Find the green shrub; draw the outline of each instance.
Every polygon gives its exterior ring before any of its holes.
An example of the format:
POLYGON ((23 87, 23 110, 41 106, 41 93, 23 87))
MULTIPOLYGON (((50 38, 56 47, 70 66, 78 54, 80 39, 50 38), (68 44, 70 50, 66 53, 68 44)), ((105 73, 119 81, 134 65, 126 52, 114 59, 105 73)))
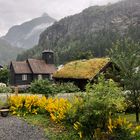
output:
POLYGON ((72 83, 68 82, 69 83, 57 83, 55 84, 47 80, 35 80, 35 81, 31 83, 30 91, 33 93, 44 94, 48 96, 49 95, 53 95, 57 93, 65 93, 78 92, 79 90, 79 88, 72 83))
POLYGON ((98 128, 105 131, 107 128, 107 124, 109 117, 114 118, 117 112, 124 110, 125 105, 124 100, 125 102, 125 98, 123 96, 122 91, 113 80, 111 80, 105 81, 104 76, 101 76, 98 80, 98 84, 90 85, 89 83, 86 88, 86 95, 83 95, 81 103, 76 105, 72 106, 71 110, 67 113, 67 121, 72 123, 73 125, 74 123, 75 128, 78 132, 80 136, 85 137, 92 138, 94 133, 94 130, 98 128))
POLYGON ((7 84, 9 81, 9 69, 6 67, 4 67, 4 68, 0 70, 0 82, 7 84))
POLYGON ((11 93, 12 91, 13 90, 9 87, 6 87, 0 86, 0 93, 11 93))
POLYGON ((30 91, 33 93, 41 94, 45 94, 47 97, 50 93, 52 96, 55 92, 55 90, 52 83, 50 81, 46 80, 35 80, 35 81, 31 83, 30 91))
POLYGON ((81 90, 75 85, 71 82, 66 82, 68 83, 62 83, 58 84, 60 83, 55 84, 55 89, 57 93, 68 93, 77 92, 81 90))

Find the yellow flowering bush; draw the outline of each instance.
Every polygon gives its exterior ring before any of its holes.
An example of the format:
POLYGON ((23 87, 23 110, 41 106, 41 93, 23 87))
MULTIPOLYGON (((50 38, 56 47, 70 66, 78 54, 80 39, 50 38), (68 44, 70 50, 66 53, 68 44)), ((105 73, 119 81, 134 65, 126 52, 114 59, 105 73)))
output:
POLYGON ((83 128, 82 124, 78 123, 80 122, 75 122, 73 126, 76 131, 78 131, 78 134, 80 138, 84 137, 82 135, 83 132, 82 131, 82 126, 83 128))
POLYGON ((28 96, 21 96, 13 95, 15 96, 11 96, 9 97, 10 111, 13 112, 11 113, 19 116, 22 115, 26 116, 24 115, 28 114, 34 114, 41 113, 43 109, 44 110, 45 110, 46 102, 47 101, 46 97, 42 96, 44 97, 39 97, 34 95, 28 96))
POLYGON ((113 120, 110 118, 109 117, 108 126, 108 132, 111 133, 113 132, 113 130, 118 128, 119 127, 126 126, 127 124, 127 128, 130 128, 131 126, 132 125, 128 123, 125 118, 123 119, 119 117, 119 118, 113 120))
POLYGON ((136 126, 131 128, 131 134, 135 139, 136 140, 140 140, 140 125, 138 125, 136 126))
POLYGON ((48 98, 47 101, 46 106, 45 108, 50 115, 51 119, 55 122, 59 122, 63 120, 65 118, 65 114, 71 106, 70 102, 66 99, 62 98, 58 99, 60 98, 48 98))
POLYGON ((119 117, 120 118, 116 118, 114 119, 110 117, 107 123, 107 130, 99 128, 94 129, 94 134, 93 136, 94 140, 107 140, 111 139, 118 140, 116 139, 123 140, 131 140, 132 137, 131 137, 129 129, 131 126, 132 125, 128 122, 127 122, 125 118, 123 119, 119 117))
POLYGON ((66 99, 60 98, 48 98, 47 100, 45 96, 41 97, 35 96, 37 95, 25 96, 18 96, 14 95, 9 97, 10 111, 13 112, 11 113, 19 116, 21 115, 25 116, 27 114, 34 114, 48 112, 52 120, 56 122, 59 122, 65 118, 65 114, 71 106, 70 102, 66 99))

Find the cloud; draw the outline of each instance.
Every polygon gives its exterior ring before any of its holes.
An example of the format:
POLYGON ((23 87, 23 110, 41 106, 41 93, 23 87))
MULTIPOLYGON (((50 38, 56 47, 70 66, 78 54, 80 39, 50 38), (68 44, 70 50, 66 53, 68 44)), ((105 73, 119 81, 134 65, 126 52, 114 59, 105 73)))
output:
POLYGON ((14 25, 20 24, 26 21, 39 16, 43 14, 42 13, 46 12, 47 13, 51 16, 57 19, 59 19, 66 16, 76 14, 74 13, 78 13, 84 9, 92 5, 101 5, 106 4, 109 2, 115 2, 119 0, 0 0, 0 35, 1 35, 5 34, 10 27, 14 25))

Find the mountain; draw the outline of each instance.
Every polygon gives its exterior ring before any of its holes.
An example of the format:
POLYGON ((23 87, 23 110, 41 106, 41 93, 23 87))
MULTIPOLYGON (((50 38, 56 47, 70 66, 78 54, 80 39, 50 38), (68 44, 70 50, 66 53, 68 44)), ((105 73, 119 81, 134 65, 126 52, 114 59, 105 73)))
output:
POLYGON ((11 46, 9 43, 2 39, 0 39, 0 64, 5 65, 6 65, 11 61, 16 59, 18 53, 21 53, 23 50, 22 49, 11 46))
POLYGON ((114 4, 110 4, 103 6, 93 6, 88 8, 84 10, 80 13, 75 15, 64 18, 60 21, 56 22, 42 33, 41 33, 38 45, 22 54, 18 55, 17 60, 23 60, 29 57, 41 57, 41 52, 45 49, 50 49, 54 50, 55 54, 56 62, 58 64, 65 63, 65 62, 77 59, 86 59, 92 57, 100 57, 108 55, 106 50, 112 47, 112 43, 119 39, 122 39, 126 37, 130 37, 136 41, 140 41, 140 0, 124 0, 114 4))
POLYGON ((3 38, 4 39, 9 42, 12 46, 16 46, 20 48, 24 48, 28 49, 32 47, 38 43, 40 33, 46 29, 48 27, 53 24, 56 20, 49 16, 48 14, 44 13, 42 16, 31 20, 20 25, 12 26, 14 27, 10 28, 8 32, 3 38))

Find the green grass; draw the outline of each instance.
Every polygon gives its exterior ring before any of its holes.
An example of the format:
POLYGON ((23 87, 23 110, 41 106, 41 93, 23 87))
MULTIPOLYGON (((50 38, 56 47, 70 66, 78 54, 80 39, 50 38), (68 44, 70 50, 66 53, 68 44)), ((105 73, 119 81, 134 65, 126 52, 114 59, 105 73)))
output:
POLYGON ((51 140, 79 140, 79 136, 77 134, 71 126, 66 126, 66 124, 64 128, 64 125, 60 124, 53 123, 49 118, 47 115, 41 115, 37 114, 39 115, 28 115, 24 117, 25 121, 34 125, 36 125, 44 129, 45 134, 48 139, 51 140))
POLYGON ((136 119, 135 114, 125 114, 124 117, 126 117, 127 120, 133 123, 137 122, 136 121, 136 119))
POLYGON ((120 114, 121 119, 122 118, 127 118, 125 119, 135 125, 140 125, 140 121, 138 124, 136 121, 136 116, 133 112, 133 114, 128 113, 126 114, 120 114))
MULTIPOLYGON (((39 115, 28 115, 23 118, 27 121, 27 122, 40 127, 44 129, 45 135, 49 140, 78 140, 80 139, 77 133, 73 128, 72 126, 68 126, 67 124, 57 124, 51 121, 49 116, 47 114, 45 115, 41 115, 37 114, 39 115)), ((122 114, 124 113, 120 114, 121 119, 122 118, 126 118, 126 120, 134 124, 134 126, 137 125, 135 118, 135 114, 122 114)))

